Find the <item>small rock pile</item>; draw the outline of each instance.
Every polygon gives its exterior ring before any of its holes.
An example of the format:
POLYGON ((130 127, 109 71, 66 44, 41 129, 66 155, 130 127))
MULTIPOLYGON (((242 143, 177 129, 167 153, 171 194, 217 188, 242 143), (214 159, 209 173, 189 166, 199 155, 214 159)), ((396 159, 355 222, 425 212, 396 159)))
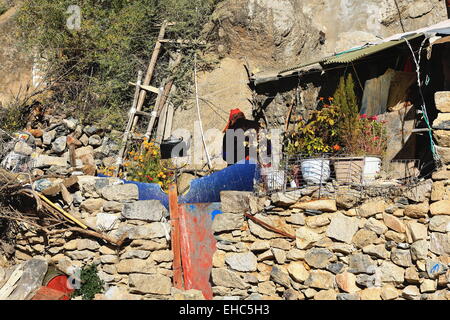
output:
POLYGON ((54 174, 65 175, 74 171, 80 171, 87 175, 95 175, 96 168, 102 166, 113 166, 116 162, 116 156, 120 147, 121 132, 113 130, 100 128, 94 125, 82 125, 79 120, 72 118, 63 118, 52 116, 48 118, 49 126, 42 129, 30 129, 16 133, 14 139, 9 141, 9 153, 3 158, 2 165, 5 169, 17 172, 31 171, 36 176, 46 174, 54 174), (75 163, 71 162, 71 152, 74 152, 73 159, 75 163))
POLYGON ((213 261, 212 280, 215 299, 336 300, 431 300, 450 299, 450 200, 438 199, 433 188, 433 200, 416 203, 404 197, 388 199, 374 198, 360 204, 348 205, 349 197, 330 200, 309 201, 297 193, 273 195, 271 199, 256 199, 250 193, 234 192, 222 192, 222 215, 217 215, 213 223, 214 232, 218 242, 213 261), (295 235, 295 239, 285 237, 243 217, 243 212, 252 212, 256 218, 288 234, 295 235), (323 214, 312 215, 308 212, 318 211, 323 214))

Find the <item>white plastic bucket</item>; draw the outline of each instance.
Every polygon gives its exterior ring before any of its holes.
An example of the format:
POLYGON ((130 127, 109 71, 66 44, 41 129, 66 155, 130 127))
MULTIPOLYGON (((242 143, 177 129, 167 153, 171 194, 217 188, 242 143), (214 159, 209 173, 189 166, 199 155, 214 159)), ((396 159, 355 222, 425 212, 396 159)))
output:
POLYGON ((377 175, 380 173, 381 169, 382 160, 380 158, 374 157, 365 157, 364 162, 363 177, 363 181, 366 182, 372 181, 376 179, 377 175))
POLYGON ((309 159, 301 161, 301 168, 303 179, 307 184, 321 184, 329 180, 330 176, 330 160, 314 159, 309 159))

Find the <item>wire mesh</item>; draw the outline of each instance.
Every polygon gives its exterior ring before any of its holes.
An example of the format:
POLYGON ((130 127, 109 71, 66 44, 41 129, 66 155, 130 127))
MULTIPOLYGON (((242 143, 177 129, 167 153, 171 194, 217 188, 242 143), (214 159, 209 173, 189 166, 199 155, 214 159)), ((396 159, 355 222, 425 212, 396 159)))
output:
POLYGON ((262 195, 268 195, 279 192, 288 192, 298 190, 304 195, 308 195, 312 198, 334 198, 338 194, 358 192, 360 195, 369 190, 377 189, 384 190, 413 186, 418 183, 420 175, 420 161, 416 159, 404 160, 394 160, 383 163, 379 157, 356 157, 342 154, 340 155, 322 154, 313 156, 306 155, 284 156, 279 167, 261 168, 260 176, 255 189, 256 193, 262 195))

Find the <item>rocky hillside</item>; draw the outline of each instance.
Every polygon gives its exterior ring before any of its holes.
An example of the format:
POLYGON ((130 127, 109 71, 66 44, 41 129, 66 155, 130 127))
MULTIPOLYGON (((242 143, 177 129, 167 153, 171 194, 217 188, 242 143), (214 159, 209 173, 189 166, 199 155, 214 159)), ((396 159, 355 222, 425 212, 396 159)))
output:
MULTIPOLYGON (((252 93, 248 88, 244 65, 248 65, 252 73, 277 71, 316 59, 404 31, 410 31, 436 23, 447 18, 444 1, 435 0, 422 0, 418 1, 404 0, 370 0, 366 1, 348 0, 226 0, 221 2, 213 14, 211 22, 206 26, 204 31, 215 44, 215 48, 222 59, 220 65, 213 71, 199 75, 199 95, 203 98, 200 102, 204 130, 212 128, 223 129, 230 110, 238 107, 247 115, 251 115, 252 105, 249 101, 253 99, 252 93)), ((176 128, 184 128, 192 132, 197 116, 195 107, 187 110, 178 110, 175 115, 174 124, 176 128)))

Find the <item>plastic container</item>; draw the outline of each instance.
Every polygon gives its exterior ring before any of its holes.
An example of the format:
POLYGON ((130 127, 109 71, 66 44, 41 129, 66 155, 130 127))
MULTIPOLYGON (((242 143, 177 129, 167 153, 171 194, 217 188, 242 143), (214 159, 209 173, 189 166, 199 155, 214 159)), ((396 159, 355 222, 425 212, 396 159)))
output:
POLYGON ((322 184, 329 180, 331 171, 330 168, 330 161, 321 159, 309 159, 301 161, 301 168, 303 179, 307 184, 314 185, 322 184))
POLYGON ((363 178, 363 182, 367 182, 374 181, 379 173, 380 173, 381 169, 382 160, 380 158, 376 157, 365 157, 364 159, 363 178))

